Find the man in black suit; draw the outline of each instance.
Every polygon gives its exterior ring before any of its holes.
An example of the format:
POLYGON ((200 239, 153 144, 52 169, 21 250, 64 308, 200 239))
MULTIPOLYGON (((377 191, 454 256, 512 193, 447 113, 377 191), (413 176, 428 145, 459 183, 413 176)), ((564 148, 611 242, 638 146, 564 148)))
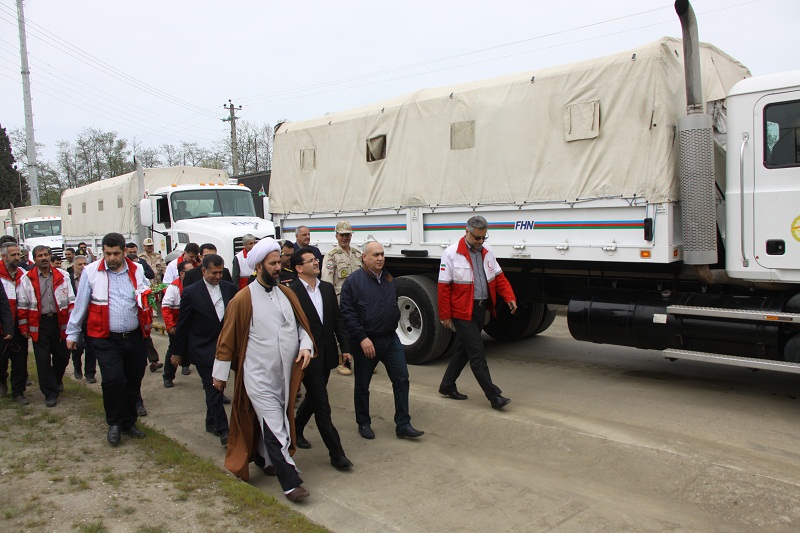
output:
MULTIPOLYGON (((201 280, 204 276, 201 268, 195 268, 197 269, 192 269, 187 272, 184 277, 183 284, 184 288, 196 282, 201 280)), ((200 246, 200 250, 198 260, 202 261, 206 254, 217 254, 217 249, 215 245, 210 243, 205 243, 200 246)), ((222 280, 224 281, 233 282, 232 277, 228 268, 223 268, 222 280)))
POLYGON ((332 423, 330 406, 326 387, 331 370, 337 366, 339 361, 337 340, 345 359, 350 360, 349 339, 345 323, 340 313, 333 284, 319 280, 320 264, 313 251, 307 246, 294 252, 291 257, 291 265, 298 277, 289 286, 297 295, 303 310, 309 321, 311 329, 310 333, 315 340, 318 354, 306 367, 303 382, 306 389, 306 395, 295 416, 296 442, 299 448, 311 448, 310 443, 303 437, 303 430, 313 414, 320 434, 329 452, 331 465, 340 470, 349 470, 353 465, 345 455, 338 432, 332 423))
POLYGON ((223 402, 223 393, 212 385, 212 371, 215 358, 217 340, 222 327, 225 310, 229 302, 236 295, 237 287, 233 283, 222 280, 224 261, 219 255, 205 253, 201 268, 204 280, 183 289, 172 354, 170 362, 177 367, 187 356, 190 363, 194 364, 201 378, 205 394, 207 410, 206 417, 206 430, 220 437, 220 441, 223 446, 227 445, 229 425, 223 402))

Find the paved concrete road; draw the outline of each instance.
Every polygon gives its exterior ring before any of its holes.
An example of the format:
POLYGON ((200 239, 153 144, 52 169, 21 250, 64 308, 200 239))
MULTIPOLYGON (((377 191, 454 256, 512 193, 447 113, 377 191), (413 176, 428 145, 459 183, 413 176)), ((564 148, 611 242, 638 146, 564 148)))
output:
MULTIPOLYGON (((437 387, 447 361, 411 368, 411 422, 427 434, 415 442, 394 437, 391 385, 382 366, 372 385, 373 442, 359 438, 352 407, 352 378, 332 374, 329 388, 335 421, 355 470, 344 474, 333 469, 313 423, 304 433, 314 446, 295 455, 312 496, 296 508, 333 531, 576 531, 796 531, 800 529, 800 407, 796 398, 800 377, 690 362, 668 362, 657 352, 575 342, 561 317, 546 333, 519 343, 503 344, 487 339, 492 376, 512 402, 503 412, 492 411, 468 369, 459 381, 460 391, 469 395, 469 401, 454 401, 438 395, 437 387)), ((178 375, 175 389, 163 389, 160 374, 147 373, 143 393, 150 414, 145 421, 221 465, 225 454, 216 437, 204 432, 204 400, 195 371, 189 377, 178 375)), ((251 483, 282 500, 279 484, 251 467, 251 483)), ((167 348, 165 338, 156 342, 162 357, 167 348)))

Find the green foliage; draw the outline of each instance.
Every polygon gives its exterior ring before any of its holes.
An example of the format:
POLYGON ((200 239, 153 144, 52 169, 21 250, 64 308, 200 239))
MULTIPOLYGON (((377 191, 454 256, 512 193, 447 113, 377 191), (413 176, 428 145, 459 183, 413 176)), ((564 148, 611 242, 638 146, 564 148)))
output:
POLYGON ((28 191, 27 181, 22 179, 17 169, 17 160, 12 152, 11 140, 4 128, 0 125, 0 209, 8 209, 10 205, 19 206, 25 205, 28 191))

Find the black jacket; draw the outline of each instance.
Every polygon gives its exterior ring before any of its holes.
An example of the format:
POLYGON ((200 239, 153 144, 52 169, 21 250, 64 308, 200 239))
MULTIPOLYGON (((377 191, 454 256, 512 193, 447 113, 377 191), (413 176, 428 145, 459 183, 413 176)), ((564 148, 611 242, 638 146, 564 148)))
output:
POLYGON ((321 321, 312 301, 305 287, 300 279, 295 279, 289 286, 297 295, 303 310, 308 318, 311 329, 311 334, 319 351, 318 357, 324 362, 326 368, 333 369, 338 365, 337 339, 342 352, 350 353, 349 338, 345 322, 340 312, 333 284, 323 281, 317 281, 322 296, 323 306, 323 321, 321 321))
POLYGON ((340 304, 342 314, 346 323, 351 342, 360 342, 368 337, 382 338, 393 334, 397 328, 400 317, 400 313, 397 303, 396 289, 391 275, 384 269, 380 283, 366 268, 362 267, 348 276, 342 288, 340 304))
MULTIPOLYGON (((198 281, 202 280, 202 267, 197 267, 189 270, 184 276, 183 284, 185 288, 186 287, 193 284, 198 281)), ((231 273, 226 267, 223 270, 222 280, 225 281, 232 282, 231 273)))
MULTIPOLYGON (((212 366, 215 358, 217 339, 222 327, 222 321, 218 318, 215 308, 205 284, 201 282, 188 287, 184 285, 172 353, 183 358, 182 363, 190 363, 199 366, 212 366)), ((238 289, 234 284, 223 280, 219 284, 225 308, 236 293, 238 289)))
POLYGON ((15 323, 5 289, 0 282, 0 327, 2 327, 2 335, 14 334, 14 329, 15 323))

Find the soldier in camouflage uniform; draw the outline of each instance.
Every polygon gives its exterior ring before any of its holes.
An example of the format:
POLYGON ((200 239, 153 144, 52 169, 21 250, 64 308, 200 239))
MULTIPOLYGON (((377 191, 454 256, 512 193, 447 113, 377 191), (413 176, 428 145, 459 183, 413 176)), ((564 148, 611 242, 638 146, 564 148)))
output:
MULTIPOLYGON (((362 266, 361 255, 359 250, 351 248, 350 244, 352 236, 352 225, 346 221, 339 221, 336 226, 336 238, 339 245, 329 251, 324 257, 321 280, 333 283, 338 301, 343 284, 347 277, 362 266)), ((344 375, 352 375, 352 370, 345 364, 340 353, 337 373, 344 375)))

